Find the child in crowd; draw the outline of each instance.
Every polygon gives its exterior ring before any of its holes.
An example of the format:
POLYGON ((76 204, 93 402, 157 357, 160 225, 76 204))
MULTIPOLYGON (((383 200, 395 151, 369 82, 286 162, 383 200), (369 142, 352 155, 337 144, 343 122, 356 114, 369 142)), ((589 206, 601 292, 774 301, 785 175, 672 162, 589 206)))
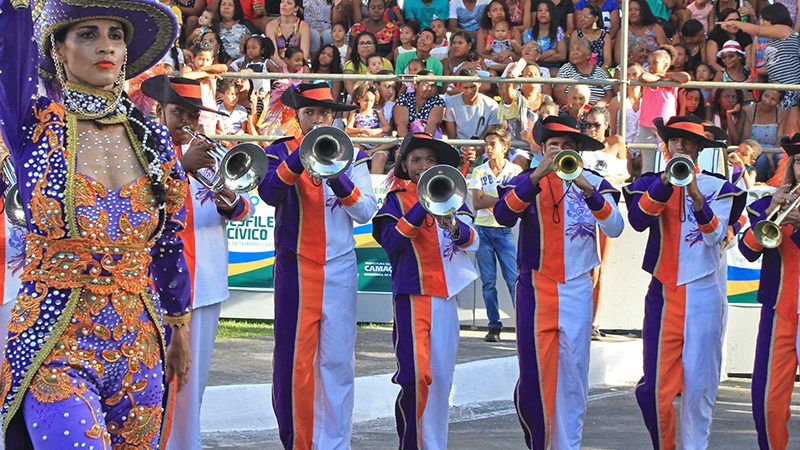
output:
MULTIPOLYGON (((220 64, 214 64, 213 45, 207 41, 202 40, 195 43, 191 50, 193 57, 192 62, 186 64, 182 70, 182 76, 186 78, 197 80, 201 83, 201 89, 203 106, 213 109, 217 109, 216 100, 216 81, 219 77, 218 74, 227 71, 227 66, 220 64)), ((199 122, 203 129, 203 133, 212 134, 218 131, 217 124, 219 115, 211 112, 201 111, 199 122)))
POLYGON ((200 40, 205 33, 213 29, 218 29, 219 16, 213 10, 204 10, 197 20, 197 26, 189 35, 187 39, 187 45, 193 45, 196 41, 200 40))
POLYGON ((516 40, 511 38, 510 23, 502 20, 493 24, 491 35, 490 34, 491 42, 484 50, 487 57, 485 63, 494 76, 496 76, 503 72, 507 65, 520 57, 522 52, 522 48, 516 40))
POLYGON ((714 8, 713 2, 710 0, 695 0, 688 4, 687 7, 692 19, 699 21, 703 26, 705 33, 706 33, 714 27, 715 21, 713 12, 714 8))
POLYGON ((430 22, 430 27, 434 32, 435 35, 434 46, 430 53, 431 56, 441 60, 447 57, 449 48, 449 38, 450 34, 448 30, 445 20, 437 18, 430 22))
MULTIPOLYGON (((306 64, 306 60, 304 52, 299 47, 288 47, 285 52, 283 60, 287 65, 280 70, 281 72, 291 74, 297 74, 306 73, 308 68, 306 64)), ((292 84, 299 84, 299 80, 292 80, 292 84)))
MULTIPOLYGON (((405 73, 410 75, 414 75, 425 69, 424 63, 419 59, 414 59, 410 61, 406 67, 405 73)), ((401 94, 406 93, 411 93, 415 92, 414 82, 409 81, 405 82, 401 88, 401 94)))
POLYGON ((247 110, 242 106, 238 104, 239 96, 239 88, 233 79, 224 79, 219 81, 218 86, 218 92, 222 100, 222 104, 218 108, 218 110, 227 114, 227 116, 220 116, 219 122, 222 133, 228 135, 240 135, 244 134, 244 126, 248 118, 247 110))
POLYGON ((332 43, 337 49, 339 53, 341 66, 343 67, 347 59, 348 54, 347 33, 347 26, 341 22, 336 22, 331 29, 331 35, 332 43))
MULTIPOLYGON (((311 73, 320 74, 342 74, 342 68, 339 51, 334 44, 323 45, 316 57, 312 62, 311 69, 311 73)), ((320 82, 324 82, 328 84, 331 89, 333 97, 338 101, 342 92, 342 84, 341 80, 320 80, 320 82)))
MULTIPOLYGON (((377 85, 379 97, 377 106, 381 109, 387 121, 391 124, 393 117, 393 111, 398 93, 398 83, 394 80, 379 81, 377 85)), ((384 69, 378 75, 392 75, 394 72, 384 69)))
MULTIPOLYGON (((271 40, 261 35, 252 35, 245 39, 245 50, 243 56, 231 63, 230 67, 231 71, 239 72, 247 69, 256 73, 262 73, 269 72, 270 67, 277 69, 279 66, 271 59, 275 52, 275 47, 271 40)), ((259 79, 252 79, 253 91, 263 89, 269 91, 269 86, 267 80, 259 79)))
POLYGON ((756 178, 757 174, 755 166, 755 160, 759 157, 763 150, 760 144, 756 141, 749 139, 744 141, 737 147, 735 151, 729 154, 729 162, 732 169, 729 171, 731 178, 730 182, 740 188, 745 189, 749 189, 756 184, 756 178))
POLYGON ((420 29, 419 25, 416 21, 412 20, 401 26, 399 38, 400 44, 393 52, 393 61, 396 61, 398 56, 401 54, 409 52, 416 52, 416 42, 420 29))
MULTIPOLYGON (((695 77, 696 81, 712 81, 716 74, 712 67, 705 63, 701 63, 697 65, 695 72, 695 77)), ((702 88, 701 91, 704 98, 708 102, 713 98, 712 89, 708 88, 702 88)))
MULTIPOLYGON (((523 156, 516 156, 513 162, 524 169, 527 167, 536 168, 542 160, 542 149, 540 143, 537 143, 531 135, 530 154, 530 159, 526 158, 523 156)), ((537 112, 538 118, 538 122, 549 116, 559 116, 559 108, 558 104, 551 100, 542 102, 537 112)))
POLYGON ((366 58, 367 68, 368 73, 374 75, 378 74, 380 71, 384 70, 384 64, 383 59, 378 53, 373 53, 366 58))
MULTIPOLYGON (((375 107, 379 96, 378 88, 374 83, 367 81, 355 86, 353 93, 353 102, 358 106, 358 110, 348 116, 345 131, 350 137, 382 137, 391 133, 391 125, 386 119, 381 109, 375 107)), ((367 144, 359 144, 372 158, 370 172, 376 174, 383 174, 385 165, 388 158, 388 148, 367 144)))

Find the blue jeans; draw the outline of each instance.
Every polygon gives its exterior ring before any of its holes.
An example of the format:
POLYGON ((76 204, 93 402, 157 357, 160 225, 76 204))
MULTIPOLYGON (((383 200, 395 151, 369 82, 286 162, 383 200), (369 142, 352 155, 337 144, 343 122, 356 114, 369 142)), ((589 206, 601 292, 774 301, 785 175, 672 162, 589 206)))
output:
MULTIPOLYGON (((756 181, 761 182, 766 182, 774 175, 774 171, 770 170, 768 157, 766 153, 762 153, 757 159, 754 165, 756 169, 757 174, 756 181)), ((782 153, 778 153, 773 156, 776 169, 779 163, 784 157, 782 153)))
POLYGON ((516 250, 513 240, 512 229, 503 227, 494 227, 476 226, 477 231, 480 241, 476 256, 482 283, 482 291, 489 321, 489 328, 502 328, 499 313, 499 306, 496 287, 497 275, 495 254, 500 263, 501 270, 513 302, 515 295, 515 285, 518 274, 516 263, 516 250))

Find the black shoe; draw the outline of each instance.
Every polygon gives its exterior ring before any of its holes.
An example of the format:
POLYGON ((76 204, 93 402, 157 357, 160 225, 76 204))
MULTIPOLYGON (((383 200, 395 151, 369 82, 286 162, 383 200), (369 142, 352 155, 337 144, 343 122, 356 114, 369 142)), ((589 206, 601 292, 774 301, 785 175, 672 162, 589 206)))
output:
POLYGON ((500 329, 490 329, 486 336, 484 337, 484 341, 489 342, 494 342, 492 343, 500 342, 500 329))
POLYGON ((595 341, 599 341, 601 337, 605 337, 606 336, 597 326, 593 325, 591 339, 595 341))

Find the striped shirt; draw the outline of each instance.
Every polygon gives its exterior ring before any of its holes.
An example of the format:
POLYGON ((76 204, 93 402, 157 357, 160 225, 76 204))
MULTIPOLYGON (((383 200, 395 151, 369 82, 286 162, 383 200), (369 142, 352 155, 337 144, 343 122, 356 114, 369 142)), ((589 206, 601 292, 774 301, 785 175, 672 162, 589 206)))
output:
MULTIPOLYGON (((573 63, 565 63, 559 70, 557 76, 559 78, 569 78, 579 80, 602 80, 609 79, 609 75, 606 71, 594 65, 591 73, 587 74, 579 72, 573 63)), ((604 86, 590 85, 591 97, 590 95, 589 104, 593 105, 605 96, 607 92, 611 90, 611 86, 609 85, 604 86)), ((564 93, 568 92, 566 88, 564 93)), ((569 87, 567 84, 565 88, 569 87)))
POLYGON ((800 65, 800 56, 798 53, 799 38, 797 32, 793 32, 784 38, 769 42, 765 51, 765 57, 769 81, 771 83, 795 84, 800 82, 800 73, 797 69, 800 65))

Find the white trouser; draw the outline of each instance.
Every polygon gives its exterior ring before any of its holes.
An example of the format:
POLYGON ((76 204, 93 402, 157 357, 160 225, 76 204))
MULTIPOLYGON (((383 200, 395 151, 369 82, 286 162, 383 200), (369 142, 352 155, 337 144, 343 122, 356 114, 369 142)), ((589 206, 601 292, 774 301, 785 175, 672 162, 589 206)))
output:
POLYGON ((187 381, 175 398, 172 427, 166 450, 198 450, 202 448, 200 422, 200 413, 203 394, 208 381, 212 352, 216 336, 222 303, 211 304, 193 310, 190 325, 191 366, 187 381))

